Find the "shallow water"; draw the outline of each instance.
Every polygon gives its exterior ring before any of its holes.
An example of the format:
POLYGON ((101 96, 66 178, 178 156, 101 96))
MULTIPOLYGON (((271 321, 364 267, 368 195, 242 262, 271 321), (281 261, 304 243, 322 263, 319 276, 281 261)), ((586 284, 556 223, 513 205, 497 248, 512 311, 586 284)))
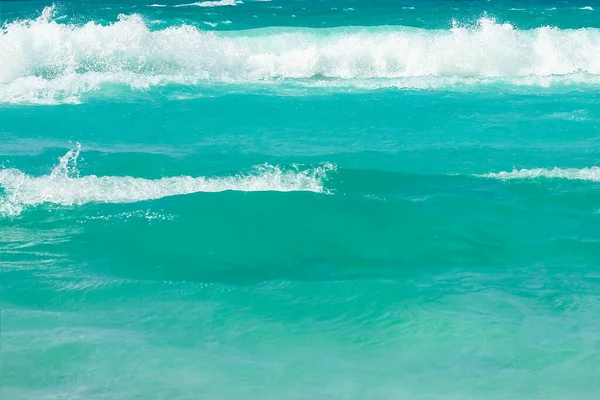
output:
POLYGON ((600 168, 597 160, 600 153, 600 21, 593 3, 582 1, 286 1, 144 2, 137 0, 46 3, 35 0, 0 2, 0 143, 1 391, 6 399, 566 399, 595 399, 600 390, 600 168))

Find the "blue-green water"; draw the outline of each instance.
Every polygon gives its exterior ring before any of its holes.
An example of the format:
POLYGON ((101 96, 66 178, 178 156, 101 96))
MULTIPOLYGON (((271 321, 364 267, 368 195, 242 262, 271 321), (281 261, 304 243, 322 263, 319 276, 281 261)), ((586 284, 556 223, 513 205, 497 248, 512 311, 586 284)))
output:
POLYGON ((0 1, 0 345, 0 393, 5 400, 36 399, 598 399, 600 385, 600 12, 594 1, 302 0, 188 2, 181 0, 62 1, 54 4, 36 1, 0 1))

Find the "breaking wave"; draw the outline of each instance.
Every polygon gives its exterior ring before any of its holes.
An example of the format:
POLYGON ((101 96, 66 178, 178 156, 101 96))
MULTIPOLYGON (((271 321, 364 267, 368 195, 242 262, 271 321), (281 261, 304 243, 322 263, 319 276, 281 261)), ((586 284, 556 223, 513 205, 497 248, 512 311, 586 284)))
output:
POLYGON ((336 168, 330 164, 312 168, 303 168, 296 166, 285 168, 267 165, 258 166, 248 173, 221 177, 196 177, 186 176, 170 177, 154 180, 124 176, 80 176, 76 166, 79 153, 78 149, 70 151, 61 158, 58 164, 49 175, 39 176, 31 176, 17 169, 0 169, 0 190, 0 216, 16 216, 25 209, 47 203, 69 206, 90 203, 129 203, 157 199, 169 196, 203 192, 242 191, 248 192, 259 191, 276 191, 280 192, 307 191, 318 193, 325 193, 324 180, 328 172, 336 168))
MULTIPOLYGON (((53 19, 53 8, 46 8, 39 18, 6 23, 0 31, 0 103, 28 102, 37 103, 77 102, 83 94, 98 90, 104 85, 117 84, 139 89, 171 84, 200 85, 207 83, 239 84, 295 82, 305 86, 324 85, 354 87, 411 87, 424 88, 460 84, 471 85, 499 81, 521 85, 552 85, 557 82, 599 84, 600 68, 600 29, 588 28, 567 30, 549 27, 521 31, 510 24, 483 17, 475 26, 467 27, 454 23, 451 29, 429 30, 398 26, 326 28, 269 28, 229 32, 207 31, 186 24, 153 31, 140 15, 121 15, 116 22, 106 26, 91 21, 83 25, 65 24, 53 19)), ((233 5, 231 0, 192 4, 233 5)))
POLYGON ((503 180, 519 180, 543 178, 557 179, 580 180, 596 182, 600 182, 600 167, 592 167, 579 169, 573 168, 563 169, 559 168, 547 169, 540 168, 532 169, 524 169, 509 171, 505 171, 480 175, 480 177, 491 178, 503 180))

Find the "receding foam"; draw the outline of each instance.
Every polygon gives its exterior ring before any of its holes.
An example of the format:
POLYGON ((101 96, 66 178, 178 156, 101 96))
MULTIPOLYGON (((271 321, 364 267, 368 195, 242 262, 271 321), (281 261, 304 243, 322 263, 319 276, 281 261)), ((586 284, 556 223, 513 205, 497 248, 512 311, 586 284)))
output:
MULTIPOLYGON (((62 23, 52 18, 53 8, 46 8, 39 18, 6 23, 0 30, 0 103, 48 103, 79 102, 84 94, 100 90, 107 85, 118 84, 141 90, 168 84, 197 85, 220 83, 227 84, 297 83, 301 85, 316 83, 336 87, 361 87, 436 88, 458 84, 474 85, 499 81, 517 85, 552 85, 556 82, 580 83, 598 85, 600 74, 600 28, 564 29, 550 27, 519 31, 512 25, 483 17, 475 26, 465 27, 455 22, 450 29, 430 30, 399 26, 324 28, 267 28, 238 31, 205 31, 189 25, 179 25, 156 30, 139 15, 120 15, 117 21, 107 25, 91 22, 81 25, 62 23)), ((195 5, 234 5, 235 1, 223 0, 211 2, 189 3, 195 5)))
POLYGON ((48 176, 31 176, 17 169, 0 169, 0 187, 5 193, 0 192, 0 216, 16 216, 25 209, 47 203, 69 206, 90 203, 131 203, 162 198, 167 196, 182 195, 201 192, 243 191, 247 192, 262 191, 276 191, 280 192, 303 191, 325 193, 324 182, 327 172, 336 168, 329 164, 313 168, 304 168, 293 166, 288 168, 266 165, 254 167, 249 173, 220 177, 193 177, 189 176, 167 177, 155 180, 125 176, 79 176, 76 166, 79 149, 70 151, 60 159, 59 163, 48 176))

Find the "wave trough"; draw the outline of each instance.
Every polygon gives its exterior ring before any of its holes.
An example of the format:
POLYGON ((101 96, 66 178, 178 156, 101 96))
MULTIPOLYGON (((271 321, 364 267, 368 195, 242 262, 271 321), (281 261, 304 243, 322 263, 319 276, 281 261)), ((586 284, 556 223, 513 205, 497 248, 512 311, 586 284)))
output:
POLYGON ((326 193, 324 182, 327 172, 334 170, 335 166, 328 164, 319 167, 302 169, 296 165, 288 168, 266 165, 254 167, 250 173, 221 177, 196 177, 186 176, 170 177, 154 180, 124 176, 80 176, 76 167, 77 160, 80 149, 70 151, 60 159, 59 163, 50 174, 37 177, 28 175, 17 169, 0 169, 0 190, 0 216, 16 216, 25 209, 47 203, 69 206, 90 203, 130 203, 158 199, 163 197, 201 192, 242 191, 246 192, 267 191, 289 192, 294 191, 306 191, 318 193, 326 193))

